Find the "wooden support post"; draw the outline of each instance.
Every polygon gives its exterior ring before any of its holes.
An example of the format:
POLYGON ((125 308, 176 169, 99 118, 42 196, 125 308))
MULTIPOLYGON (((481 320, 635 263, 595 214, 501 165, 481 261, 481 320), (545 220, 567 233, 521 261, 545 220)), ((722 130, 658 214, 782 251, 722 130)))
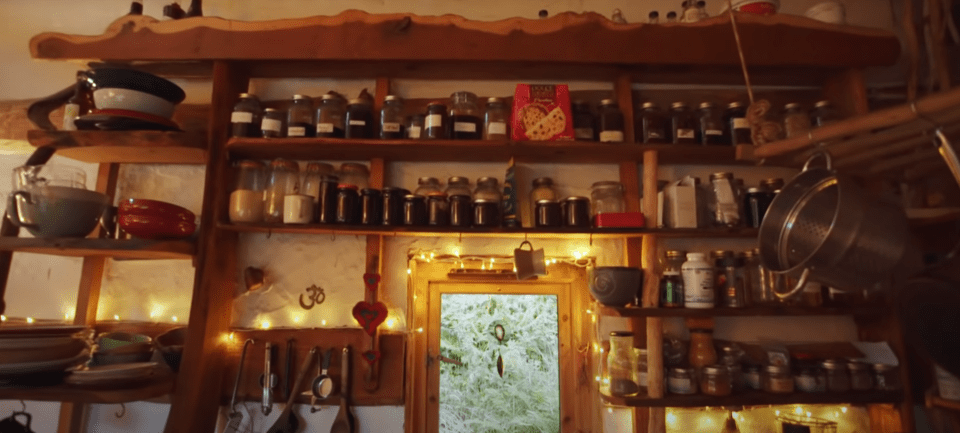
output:
MULTIPOLYGON (((646 318, 647 355, 648 365, 648 396, 661 399, 664 395, 662 318, 646 318)), ((659 302, 658 285, 658 238, 654 235, 648 235, 643 238, 641 258, 643 267, 645 271, 643 304, 643 308, 656 308, 659 302)), ((645 151, 643 155, 643 204, 648 227, 655 227, 657 203, 658 155, 657 151, 645 151)), ((651 433, 665 433, 665 413, 664 408, 650 408, 647 419, 646 432, 651 433)))
POLYGON ((632 89, 632 82, 631 75, 627 73, 623 73, 618 76, 614 86, 615 98, 622 113, 624 118, 624 143, 635 143, 634 108, 632 89))

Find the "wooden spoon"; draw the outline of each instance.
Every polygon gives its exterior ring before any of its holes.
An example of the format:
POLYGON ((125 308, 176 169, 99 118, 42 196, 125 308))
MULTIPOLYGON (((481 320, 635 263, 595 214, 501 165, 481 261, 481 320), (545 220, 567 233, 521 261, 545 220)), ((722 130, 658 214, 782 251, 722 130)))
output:
POLYGON ((295 391, 300 388, 303 380, 313 361, 317 349, 315 346, 305 358, 298 373, 293 389, 289 394, 286 406, 275 423, 267 431, 267 433, 295 433, 299 428, 299 421, 296 415, 292 412, 293 402, 297 394, 295 391))
POLYGON ((348 381, 349 377, 349 365, 350 361, 349 354, 349 346, 343 348, 342 356, 340 408, 336 418, 333 423, 331 429, 331 433, 355 433, 353 416, 349 411, 348 403, 349 385, 348 381))

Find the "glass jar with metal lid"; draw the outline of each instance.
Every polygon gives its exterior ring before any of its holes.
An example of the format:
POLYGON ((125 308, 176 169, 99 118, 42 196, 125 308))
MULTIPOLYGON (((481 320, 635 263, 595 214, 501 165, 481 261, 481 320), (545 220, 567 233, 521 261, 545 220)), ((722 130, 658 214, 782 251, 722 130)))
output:
POLYGON ((829 100, 821 100, 816 103, 813 111, 811 114, 811 126, 817 128, 839 121, 840 117, 838 113, 829 100))
POLYGON ((861 361, 850 361, 846 364, 850 375, 850 388, 855 391, 862 391, 874 389, 874 374, 872 365, 861 361))
POLYGON ((415 114, 410 116, 407 121, 406 134, 406 138, 413 139, 422 139, 425 126, 425 115, 421 114, 415 114))
POLYGON ((781 365, 769 365, 764 368, 763 383, 763 390, 770 393, 785 394, 793 393, 795 388, 795 382, 790 370, 789 366, 781 365))
POLYGON ((718 145, 727 144, 724 136, 722 114, 719 109, 710 102, 702 102, 698 108, 698 120, 700 143, 704 145, 718 145))
POLYGON ((255 95, 248 93, 239 93, 239 99, 233 109, 231 116, 231 136, 236 137, 257 137, 261 136, 261 131, 260 127, 263 113, 259 100, 255 95))
POLYGON ((752 145, 752 133, 750 124, 746 117, 746 108, 744 104, 740 102, 733 102, 728 104, 724 114, 724 123, 731 145, 738 145, 742 144, 746 145, 752 145))
POLYGON ((900 380, 899 369, 900 367, 888 364, 878 363, 873 365, 873 369, 875 373, 875 388, 878 390, 898 390, 902 388, 902 381, 900 380))
POLYGON ((572 196, 564 198, 561 204, 561 209, 564 227, 573 227, 586 228, 591 226, 590 213, 590 198, 579 196, 572 196))
POLYGON ((607 368, 610 378, 610 394, 614 396, 625 396, 636 395, 639 390, 637 383, 637 360, 636 355, 633 349, 633 333, 624 331, 615 331, 610 333, 610 350, 607 356, 607 368))
POLYGON ((600 102, 599 117, 599 142, 619 143, 624 141, 624 120, 623 115, 617 103, 611 99, 605 99, 600 102))
POLYGON ((324 138, 343 138, 345 135, 345 120, 346 112, 343 99, 338 95, 329 93, 322 96, 319 106, 316 112, 316 136, 324 138))
POLYGON ((263 138, 280 138, 284 136, 285 113, 279 110, 272 108, 266 108, 263 114, 263 118, 261 122, 261 130, 263 138))
POLYGON ((694 370, 690 368, 674 367, 669 369, 667 377, 667 387, 669 392, 673 394, 686 395, 691 395, 697 393, 698 386, 697 382, 694 378, 695 374, 694 370))
POLYGON ((547 200, 556 202, 558 198, 558 195, 555 188, 553 179, 549 177, 540 177, 533 180, 532 184, 533 188, 530 193, 530 202, 534 211, 534 215, 536 215, 536 211, 537 203, 542 200, 547 200))
POLYGON ((303 175, 303 185, 301 189, 301 193, 313 197, 316 203, 319 200, 321 180, 323 176, 333 174, 334 170, 333 166, 329 164, 313 162, 314 163, 308 163, 303 175))
POLYGON ((403 108, 403 100, 399 96, 393 95, 386 95, 380 114, 380 139, 400 139, 405 138, 405 129, 402 112, 403 108))
POLYGON ((697 123, 693 115, 688 108, 687 104, 683 102, 675 102, 671 104, 670 114, 671 116, 671 134, 674 144, 696 144, 697 140, 696 133, 697 129, 697 123))
POLYGON ((316 132, 316 123, 314 120, 314 112, 311 98, 304 95, 297 94, 293 96, 292 102, 287 111, 287 137, 314 137, 316 132))
POLYGON ((848 370, 846 362, 841 360, 826 360, 821 363, 827 377, 827 390, 831 392, 848 392, 851 388, 851 381, 850 374, 848 370))
POLYGON ((431 193, 442 192, 442 189, 438 179, 434 177, 420 177, 418 180, 418 186, 415 190, 413 194, 422 196, 427 197, 431 193))
POLYGON ((713 396, 726 396, 731 394, 733 389, 731 376, 728 367, 721 365, 706 366, 702 369, 699 383, 701 393, 713 396))
POLYGON ((346 113, 346 125, 345 138, 352 139, 366 139, 373 138, 373 121, 372 106, 368 100, 361 98, 354 98, 349 101, 346 113))
POLYGON ((621 213, 625 211, 624 187, 620 182, 612 181, 600 181, 592 184, 591 189, 591 214, 595 216, 602 213, 621 213))
POLYGON ((427 194, 427 213, 428 225, 435 226, 448 226, 450 223, 450 208, 447 194, 439 191, 435 191, 427 194))
POLYGON ((470 183, 469 178, 461 176, 453 176, 448 179, 447 186, 444 193, 451 197, 457 195, 461 195, 472 196, 472 191, 470 187, 470 183))
POLYGON ((451 94, 451 100, 452 104, 449 111, 450 129, 450 138, 457 140, 478 140, 482 138, 484 122, 482 117, 482 113, 477 106, 477 97, 474 93, 465 91, 461 91, 451 94))
POLYGON ((594 115, 588 102, 581 100, 577 100, 572 102, 572 110, 574 130, 574 136, 576 140, 587 141, 592 141, 596 140, 595 133, 596 124, 594 115))
POLYGON ((448 138, 447 129, 448 117, 446 105, 440 101, 433 101, 427 105, 426 109, 427 113, 425 117, 423 134, 420 137, 430 139, 444 139, 448 138))
POLYGON ((636 117, 637 119, 636 123, 638 132, 636 141, 646 144, 658 144, 669 142, 668 129, 669 131, 668 122, 664 114, 656 104, 652 102, 645 102, 641 105, 641 109, 636 117))
POLYGON ((483 138, 487 140, 500 140, 509 138, 508 126, 510 119, 510 111, 502 98, 494 97, 490 97, 487 101, 484 114, 484 133, 483 138))
POLYGON ((502 199, 502 193, 500 189, 498 179, 491 177, 482 177, 476 180, 476 188, 473 195, 475 200, 478 199, 482 199, 497 202, 495 203, 500 203, 502 199))
POLYGON ((369 187, 369 178, 370 174, 368 169, 364 164, 356 163, 342 163, 337 174, 341 183, 354 185, 361 189, 369 187))
POLYGON ((743 207, 746 227, 759 228, 766 213, 774 197, 774 193, 765 189, 757 187, 751 187, 746 190, 743 199, 743 207))
POLYGON ((783 118, 785 137, 792 138, 804 135, 811 129, 811 120, 809 114, 803 109, 799 103, 789 103, 785 105, 783 118))
POLYGON ((282 222, 283 218, 284 200, 285 196, 289 195, 298 194, 299 188, 299 165, 294 161, 282 159, 276 159, 270 163, 270 172, 264 196, 263 221, 273 223, 282 222))
POLYGON ((361 218, 360 195, 357 186, 350 184, 345 184, 341 183, 338 187, 337 200, 337 205, 336 222, 340 224, 349 224, 354 225, 361 223, 361 218))
MULTIPOLYGON (((501 223, 500 200, 492 200, 484 198, 476 198, 473 202, 473 227, 499 227, 501 223)), ((475 194, 475 198, 480 196, 475 194)))
POLYGON ((266 184, 266 165, 256 160, 242 160, 237 163, 237 184, 229 199, 229 217, 231 222, 259 222, 263 220, 264 191, 266 184))

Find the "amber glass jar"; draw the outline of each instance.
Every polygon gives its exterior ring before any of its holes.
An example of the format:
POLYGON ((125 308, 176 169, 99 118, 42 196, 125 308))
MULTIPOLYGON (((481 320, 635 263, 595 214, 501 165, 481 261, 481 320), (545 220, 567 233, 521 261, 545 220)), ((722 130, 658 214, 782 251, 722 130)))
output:
POLYGON ((716 365, 703 367, 700 377, 700 389, 702 394, 714 396, 726 396, 732 394, 732 380, 729 370, 726 366, 716 365))
POLYGON ((716 364, 718 360, 717 353, 713 343, 712 332, 706 329, 691 329, 690 334, 689 363, 690 366, 698 369, 704 367, 716 364))

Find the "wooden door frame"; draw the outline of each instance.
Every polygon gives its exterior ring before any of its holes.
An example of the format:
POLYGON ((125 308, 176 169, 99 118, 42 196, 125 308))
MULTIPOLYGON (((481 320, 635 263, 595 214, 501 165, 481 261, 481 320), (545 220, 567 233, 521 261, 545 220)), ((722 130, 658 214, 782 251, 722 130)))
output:
POLYGON ((548 266, 549 275, 533 280, 533 283, 564 286, 550 290, 536 290, 530 282, 488 277, 450 278, 447 273, 454 267, 451 263, 411 259, 409 263, 410 272, 407 315, 408 329, 405 396, 405 432, 410 433, 437 432, 439 370, 438 363, 428 361, 428 354, 435 356, 439 345, 439 302, 441 293, 540 294, 557 296, 560 366, 560 388, 561 432, 601 432, 598 406, 599 398, 598 389, 593 378, 594 360, 591 355, 593 324, 585 312, 591 303, 587 285, 586 269, 571 264, 559 263, 548 266), (479 285, 499 284, 501 291, 477 291, 479 285), (439 290, 440 285, 459 285, 465 287, 439 290))

